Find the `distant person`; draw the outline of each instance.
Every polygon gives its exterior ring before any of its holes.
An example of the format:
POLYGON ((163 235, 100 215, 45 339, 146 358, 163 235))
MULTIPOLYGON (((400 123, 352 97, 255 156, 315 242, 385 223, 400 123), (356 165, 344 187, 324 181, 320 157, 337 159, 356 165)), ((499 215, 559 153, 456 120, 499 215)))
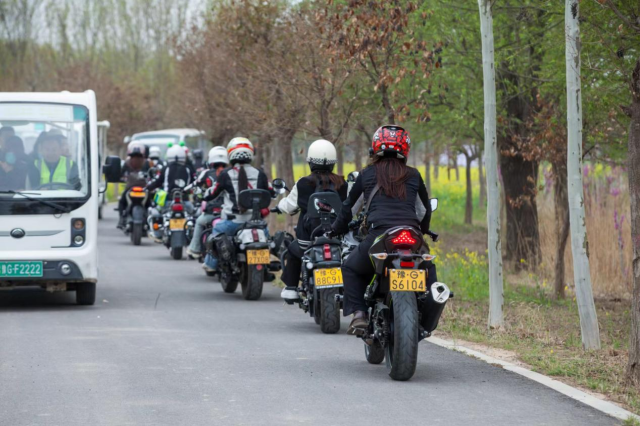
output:
POLYGON ((29 165, 27 156, 25 155, 24 144, 21 138, 14 136, 10 136, 4 143, 4 149, 0 158, 0 190, 12 190, 16 191, 25 190, 27 178, 29 171, 29 165))
POLYGON ((119 221, 117 225, 118 229, 123 229, 126 224, 127 209, 128 205, 127 194, 130 189, 136 186, 144 187, 147 183, 146 178, 146 173, 149 169, 149 165, 145 159, 145 149, 144 145, 133 142, 128 145, 127 152, 128 157, 123 166, 121 180, 126 183, 125 189, 120 198, 118 207, 119 213, 119 221))
MULTIPOLYGON (((36 173, 30 180, 33 187, 38 188, 44 185, 50 184, 61 184, 56 189, 65 189, 63 184, 71 185, 74 189, 80 189, 80 183, 77 165, 69 158, 63 156, 64 149, 62 139, 57 135, 46 134, 41 140, 39 150, 42 158, 38 158, 34 162, 36 173)), ((51 186, 43 189, 54 189, 51 186)))
POLYGON ((3 126, 0 130, 0 152, 4 151, 6 141, 11 137, 15 136, 15 131, 13 127, 7 126, 3 126))

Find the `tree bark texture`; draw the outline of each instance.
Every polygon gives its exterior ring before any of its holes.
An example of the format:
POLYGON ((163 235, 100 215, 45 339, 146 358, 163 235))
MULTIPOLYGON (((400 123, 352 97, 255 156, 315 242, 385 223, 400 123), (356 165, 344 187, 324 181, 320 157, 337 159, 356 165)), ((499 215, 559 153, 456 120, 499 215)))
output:
POLYGON ((487 215, 488 241, 490 304, 488 323, 489 328, 499 328, 504 325, 503 314, 503 284, 502 255, 500 235, 500 202, 497 159, 498 155, 496 124, 496 99, 495 68, 492 8, 490 0, 478 0, 481 28, 484 95, 484 150, 486 157, 486 173, 488 198, 487 215))
POLYGON ((632 381, 636 386, 640 386, 640 59, 639 57, 632 78, 632 103, 627 112, 631 119, 628 143, 628 171, 631 217, 631 239, 633 247, 632 269, 633 289, 631 324, 631 334, 630 338, 628 372, 632 381))
POLYGON ((483 208, 485 204, 486 200, 486 182, 484 178, 484 156, 481 151, 478 160, 479 188, 480 186, 479 194, 478 207, 483 208))
MULTIPOLYGON (((505 199, 507 235, 506 248, 506 258, 515 262, 516 267, 525 266, 535 269, 540 262, 540 241, 537 206, 535 195, 537 190, 536 183, 538 179, 539 162, 526 160, 521 154, 501 154, 500 161, 505 199), (520 261, 524 259, 524 264, 520 261)), ((509 142, 505 141, 506 136, 501 136, 501 147, 507 146, 509 142)))
POLYGON ((357 139, 353 142, 354 160, 355 166, 355 170, 358 171, 362 170, 363 162, 363 143, 362 143, 357 139))
POLYGON ((427 140, 425 143, 425 155, 424 159, 425 165, 425 183, 428 193, 431 194, 431 165, 432 147, 431 142, 427 140))
POLYGON ((472 224, 473 210, 473 198, 471 173, 472 159, 469 155, 465 155, 466 163, 465 171, 466 181, 466 192, 465 213, 464 224, 472 224))
POLYGON ((558 162, 552 165, 553 169, 554 189, 555 221, 556 249, 554 271, 554 295, 556 299, 565 299, 565 266, 564 257, 568 240, 570 227, 568 197, 567 194, 567 179, 566 156, 558 162))
POLYGON ((600 349, 600 343, 599 328, 592 290, 585 219, 582 162, 582 108, 580 70, 580 57, 579 0, 565 0, 566 62, 568 142, 567 149, 568 193, 574 278, 579 313, 583 347, 587 350, 600 349))

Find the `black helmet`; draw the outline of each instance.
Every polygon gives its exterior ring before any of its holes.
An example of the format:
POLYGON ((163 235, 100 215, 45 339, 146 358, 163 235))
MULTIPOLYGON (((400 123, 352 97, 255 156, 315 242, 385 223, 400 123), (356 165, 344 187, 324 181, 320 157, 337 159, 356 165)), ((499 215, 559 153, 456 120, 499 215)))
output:
POLYGON ((204 153, 202 149, 194 149, 192 154, 195 161, 196 160, 203 160, 204 156, 204 153))

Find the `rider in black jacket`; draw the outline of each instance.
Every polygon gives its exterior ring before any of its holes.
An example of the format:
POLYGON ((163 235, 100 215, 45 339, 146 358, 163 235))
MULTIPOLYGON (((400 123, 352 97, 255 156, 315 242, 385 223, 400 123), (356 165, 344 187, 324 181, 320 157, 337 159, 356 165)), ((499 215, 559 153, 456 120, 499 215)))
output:
POLYGON ((299 298, 297 290, 301 272, 302 264, 301 257, 310 244, 311 234, 320 223, 319 219, 311 219, 306 216, 309 198, 315 193, 330 191, 337 192, 343 202, 347 197, 347 186, 344 178, 333 173, 333 169, 337 159, 337 153, 333 144, 325 140, 317 140, 309 146, 307 161, 311 170, 311 174, 298 180, 288 196, 280 201, 275 211, 292 215, 301 212, 296 227, 296 240, 289 245, 286 257, 286 262, 281 279, 286 285, 281 294, 281 298, 289 300, 295 300, 299 298))
POLYGON ((365 291, 374 273, 373 265, 369 257, 369 251, 376 238, 392 227, 407 225, 420 229, 424 234, 429 230, 431 211, 428 194, 423 179, 417 170, 406 165, 410 147, 410 140, 408 132, 399 126, 382 126, 374 135, 371 152, 373 163, 360 173, 346 200, 340 213, 333 225, 333 233, 342 234, 348 232, 348 225, 352 218, 352 208, 362 195, 367 202, 373 190, 376 191, 371 200, 367 213, 367 236, 349 257, 343 267, 344 283, 344 316, 355 314, 347 332, 352 334, 355 329, 363 329, 367 327, 367 308, 364 298, 365 291))

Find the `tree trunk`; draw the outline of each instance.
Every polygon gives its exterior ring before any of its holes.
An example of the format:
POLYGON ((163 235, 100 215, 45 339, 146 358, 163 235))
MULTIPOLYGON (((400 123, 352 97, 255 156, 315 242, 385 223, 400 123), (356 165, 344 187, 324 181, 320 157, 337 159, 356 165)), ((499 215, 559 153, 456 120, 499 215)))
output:
POLYGON ((503 315, 503 278, 500 233, 500 199, 498 179, 496 117, 496 96, 493 28, 491 0, 478 0, 480 13, 482 44, 483 79, 484 85, 484 150, 486 157, 486 173, 488 196, 487 216, 489 271, 490 303, 488 323, 489 328, 498 328, 504 326, 503 315))
POLYGON ((570 227, 569 214, 569 209, 567 193, 567 183, 566 152, 560 162, 552 164, 554 176, 554 195, 555 217, 556 251, 555 256, 554 279, 554 297, 557 299, 565 299, 565 266, 564 257, 568 240, 570 227))
POLYGON ((600 349, 599 326, 592 291, 588 253, 588 245, 585 222, 584 198, 582 164, 582 108, 580 70, 579 0, 565 0, 566 61, 568 144, 567 154, 568 186, 568 192, 574 277, 581 329, 583 347, 587 350, 600 349))
POLYGON ((631 217, 631 239, 633 246, 632 273, 633 285, 633 291, 631 315, 631 332, 629 350, 628 375, 636 386, 640 386, 640 57, 633 72, 632 85, 633 100, 631 106, 627 111, 631 118, 628 143, 628 171, 631 217))
POLYGON ((452 165, 455 169, 456 181, 459 182, 460 180, 460 174, 458 165, 457 156, 454 156, 453 159, 453 163, 452 165))
POLYGON ((431 150, 432 152, 431 146, 431 142, 427 140, 425 143, 425 155, 424 159, 425 165, 425 183, 428 193, 431 194, 431 150))
POLYGON ((354 156, 355 170, 358 171, 362 170, 363 161, 362 163, 363 149, 362 151, 363 146, 364 145, 357 140, 353 142, 354 152, 354 156))
POLYGON ((437 182, 439 178, 439 173, 440 157, 440 153, 439 151, 435 151, 433 156, 434 174, 434 180, 437 182))
MULTIPOLYGON (((540 259, 540 241, 536 195, 538 176, 539 162, 526 160, 519 154, 503 153, 500 157, 501 171, 503 178, 507 227, 507 239, 506 246, 508 259, 515 262, 516 267, 526 267, 534 269, 538 266, 540 259)), ((504 140, 504 136, 501 136, 501 146, 509 145, 504 140)))
POLYGON ((344 176, 344 146, 342 143, 338 143, 337 145, 336 143, 337 159, 337 174, 340 176, 344 176))
POLYGON ((472 162, 472 157, 465 154, 466 164, 465 170, 466 172, 466 194, 465 213, 464 224, 472 224, 473 207, 472 192, 471 168, 472 162))
POLYGON ((484 161, 483 154, 481 150, 478 159, 478 163, 479 185, 480 189, 479 192, 479 196, 478 207, 483 208, 485 204, 486 198, 486 182, 484 178, 484 170, 483 163, 484 161))

